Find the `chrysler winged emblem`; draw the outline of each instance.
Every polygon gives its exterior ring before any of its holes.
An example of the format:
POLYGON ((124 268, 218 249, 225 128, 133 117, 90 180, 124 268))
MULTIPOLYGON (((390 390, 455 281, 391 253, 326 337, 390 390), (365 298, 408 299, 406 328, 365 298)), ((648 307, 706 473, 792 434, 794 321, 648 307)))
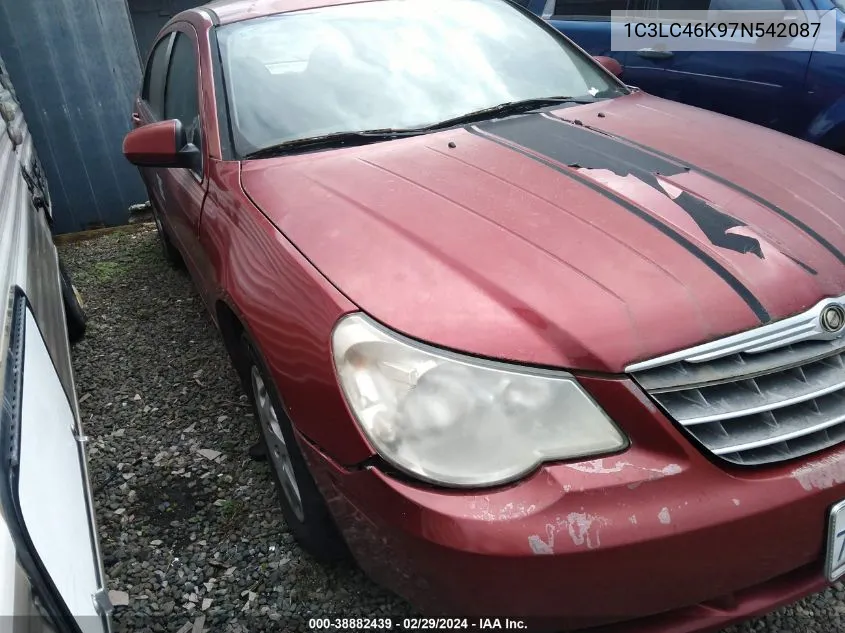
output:
POLYGON ((824 308, 821 313, 819 318, 820 324, 823 330, 830 333, 842 334, 843 328, 845 328, 845 310, 840 304, 831 304, 824 308))

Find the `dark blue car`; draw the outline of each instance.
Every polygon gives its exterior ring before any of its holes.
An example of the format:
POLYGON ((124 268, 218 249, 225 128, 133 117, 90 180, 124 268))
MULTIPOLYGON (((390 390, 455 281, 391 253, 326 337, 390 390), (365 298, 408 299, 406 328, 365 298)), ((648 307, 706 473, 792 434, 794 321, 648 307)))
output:
MULTIPOLYGON (((753 0, 753 8, 759 10, 797 10, 832 11, 837 13, 837 50, 833 52, 813 51, 763 52, 695 52, 642 50, 634 52, 611 51, 610 11, 625 10, 632 5, 626 0, 513 0, 545 19, 591 54, 614 57, 624 66, 623 80, 652 94, 736 117, 784 132, 845 154, 845 0, 753 0)), ((702 0, 670 0, 672 10, 748 9, 750 0, 709 0, 719 5, 702 6, 702 0)), ((658 5, 668 0, 649 2, 650 8, 665 8, 658 5)))

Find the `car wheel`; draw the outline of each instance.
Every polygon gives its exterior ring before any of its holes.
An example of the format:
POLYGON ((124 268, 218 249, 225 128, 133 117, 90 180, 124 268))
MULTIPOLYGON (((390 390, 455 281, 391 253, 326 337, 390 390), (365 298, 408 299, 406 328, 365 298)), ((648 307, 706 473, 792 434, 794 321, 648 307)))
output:
POLYGON ((59 260, 59 267, 62 297, 64 306, 69 340, 71 344, 76 343, 83 339, 86 331, 87 321, 87 317, 80 294, 72 282, 71 278, 66 268, 61 260, 59 260))
POLYGON ((156 227, 158 237, 164 257, 170 265, 176 268, 182 268, 184 264, 181 255, 178 250, 173 244, 168 236, 160 219, 158 211, 153 206, 153 216, 156 227))
POLYGON ((286 522, 301 546, 316 559, 327 562, 341 560, 348 556, 348 550, 330 514, 326 504, 309 471, 303 455, 297 444, 291 423, 265 367, 250 341, 244 337, 243 342, 248 363, 246 384, 252 401, 261 439, 264 444, 267 462, 270 468, 281 503, 281 508, 286 522))

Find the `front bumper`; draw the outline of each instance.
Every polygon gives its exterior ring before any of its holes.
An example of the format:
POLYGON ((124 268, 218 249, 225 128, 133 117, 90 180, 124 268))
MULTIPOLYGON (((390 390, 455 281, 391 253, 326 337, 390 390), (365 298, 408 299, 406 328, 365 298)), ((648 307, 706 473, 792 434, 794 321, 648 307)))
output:
POLYGON ((624 427, 633 441, 630 449, 616 456, 587 462, 547 465, 520 483, 487 491, 450 491, 406 483, 371 467, 359 471, 342 468, 303 439, 302 443, 308 462, 358 563, 375 579, 427 613, 474 617, 520 617, 557 631, 622 623, 607 630, 686 632, 716 629, 795 600, 826 585, 823 573, 828 508, 845 497, 845 449, 833 450, 796 464, 758 470, 727 470, 696 450, 628 380, 582 379, 582 383, 624 427))

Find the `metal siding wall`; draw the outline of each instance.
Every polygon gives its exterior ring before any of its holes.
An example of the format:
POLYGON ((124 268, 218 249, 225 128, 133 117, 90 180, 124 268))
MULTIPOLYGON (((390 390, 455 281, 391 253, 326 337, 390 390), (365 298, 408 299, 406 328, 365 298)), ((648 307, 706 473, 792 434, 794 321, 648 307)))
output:
POLYGON ((130 128, 130 115, 134 97, 140 84, 140 66, 133 32, 124 0, 0 0, 0 49, 24 110, 50 185, 56 233, 64 233, 102 225, 126 224, 129 205, 147 200, 147 196, 137 172, 121 155, 122 138, 130 128))
POLYGON ((128 4, 142 61, 146 60, 155 38, 162 27, 173 17, 183 11, 200 5, 206 0, 128 0, 128 4))

